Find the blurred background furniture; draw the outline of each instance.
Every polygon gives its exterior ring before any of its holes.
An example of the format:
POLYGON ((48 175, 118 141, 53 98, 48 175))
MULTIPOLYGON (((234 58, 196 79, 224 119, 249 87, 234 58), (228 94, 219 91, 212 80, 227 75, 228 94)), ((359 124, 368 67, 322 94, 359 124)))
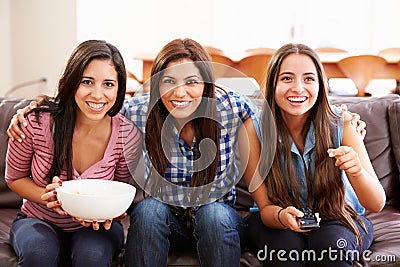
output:
POLYGON ((344 49, 333 47, 318 47, 314 49, 315 52, 320 53, 343 53, 348 54, 348 51, 344 49))
MULTIPOLYGON (((218 48, 210 46, 204 46, 210 55, 212 62, 216 63, 218 64, 214 64, 215 75, 216 79, 223 77, 250 77, 255 79, 260 86, 261 86, 265 76, 265 72, 270 59, 275 49, 267 48, 259 48, 249 49, 239 55, 233 56, 228 55, 222 50, 218 48)), ((150 77, 151 68, 155 55, 153 54, 142 54, 144 55, 139 55, 134 59, 140 59, 143 63, 143 78, 139 79, 131 73, 128 73, 132 78, 137 80, 142 83, 150 77)))
POLYGON ((246 48, 245 53, 253 53, 262 54, 271 55, 271 56, 275 53, 276 49, 267 47, 260 47, 256 48, 253 48, 247 49, 246 48))
POLYGON ((361 55, 357 56, 350 56, 342 59, 337 63, 339 67, 347 77, 351 79, 355 84, 358 90, 358 96, 365 96, 365 89, 371 79, 378 77, 380 73, 384 67, 387 63, 385 59, 379 56, 375 55, 361 55))
MULTIPOLYGON (((378 52, 378 55, 386 59, 386 61, 391 62, 397 62, 398 66, 400 66, 400 47, 394 47, 390 48, 387 48, 382 50, 378 52)), ((396 82, 396 88, 392 91, 398 94, 400 94, 400 79, 397 79, 396 82)))
POLYGON ((216 79, 222 77, 234 77, 238 75, 236 70, 235 67, 235 62, 228 56, 227 56, 223 50, 214 47, 208 46, 205 47, 211 58, 212 62, 216 63, 218 64, 213 64, 216 79))
POLYGON ((267 48, 259 48, 257 49, 246 50, 245 54, 237 64, 237 69, 247 76, 255 79, 261 88, 264 86, 267 68, 270 61, 275 50, 267 48))
POLYGON ((391 62, 400 62, 400 47, 398 48, 387 48, 382 50, 378 52, 378 55, 384 58, 385 58, 386 61, 391 62))
MULTIPOLYGON (((332 47, 325 47, 321 48, 316 48, 317 53, 324 67, 328 79, 335 78, 350 78, 355 84, 358 90, 357 96, 365 96, 365 89, 371 79, 395 79, 399 88, 400 86, 400 64, 396 57, 393 56, 396 50, 389 50, 392 56, 386 58, 391 60, 382 61, 383 58, 376 55, 367 55, 368 57, 361 56, 352 56, 345 50, 332 47), (355 60, 350 58, 354 57, 358 58, 355 60), (378 58, 376 60, 371 58, 378 58)), ((256 48, 248 49, 238 55, 228 55, 221 49, 207 45, 206 48, 209 52, 213 62, 218 63, 214 65, 216 73, 216 78, 227 77, 242 77, 246 76, 254 78, 261 88, 263 86, 263 82, 265 75, 265 71, 275 49, 269 48, 256 48)), ((136 79, 141 82, 145 81, 150 77, 150 73, 155 54, 149 53, 135 56, 142 61, 143 75, 143 79, 136 79)))

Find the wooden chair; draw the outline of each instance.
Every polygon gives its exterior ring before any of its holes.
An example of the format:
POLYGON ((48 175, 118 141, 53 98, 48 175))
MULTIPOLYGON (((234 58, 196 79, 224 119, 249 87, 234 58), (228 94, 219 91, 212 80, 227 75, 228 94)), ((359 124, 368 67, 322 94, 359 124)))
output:
POLYGON ((383 57, 386 61, 391 62, 400 62, 400 48, 386 48, 388 49, 384 49, 378 52, 378 56, 383 57))
POLYGON ((222 54, 224 53, 223 50, 212 46, 203 46, 207 52, 211 55, 212 54, 222 54))
POLYGON ((245 52, 247 53, 264 54, 268 54, 273 55, 275 53, 276 49, 272 48, 264 47, 259 47, 261 48, 256 48, 246 49, 245 52))
POLYGON ((216 78, 225 77, 233 77, 237 76, 235 69, 234 69, 236 64, 233 60, 224 53, 224 51, 218 48, 213 47, 209 46, 205 46, 205 48, 210 55, 212 62, 216 63, 218 64, 214 64, 214 68, 215 76, 216 78))
POLYGON ((379 56, 375 55, 361 55, 357 56, 351 56, 344 58, 337 63, 339 67, 342 71, 348 78, 352 79, 356 86, 358 90, 358 96, 365 96, 365 89, 371 79, 373 79, 384 67, 387 64, 385 59, 379 56))
POLYGON ((317 47, 319 48, 315 48, 314 51, 318 53, 348 53, 348 51, 344 49, 333 47, 317 47))
POLYGON ((261 88, 264 86, 267 68, 270 60, 273 54, 271 51, 253 50, 254 51, 247 52, 245 56, 240 60, 237 66, 238 70, 247 76, 255 79, 261 88))

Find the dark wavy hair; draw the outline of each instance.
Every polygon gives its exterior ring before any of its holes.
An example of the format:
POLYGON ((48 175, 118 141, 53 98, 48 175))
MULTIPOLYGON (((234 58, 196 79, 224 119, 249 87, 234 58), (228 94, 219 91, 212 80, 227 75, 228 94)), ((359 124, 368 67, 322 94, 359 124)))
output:
MULTIPOLYGON (((266 102, 272 112, 277 129, 277 147, 271 169, 265 181, 269 198, 273 204, 283 207, 292 206, 301 207, 299 196, 299 185, 294 173, 291 156, 291 150, 290 133, 283 119, 280 107, 275 102, 276 86, 282 62, 288 56, 292 54, 306 55, 312 60, 317 70, 319 86, 318 96, 316 102, 312 108, 307 123, 303 126, 302 133, 304 140, 312 122, 315 128, 315 176, 313 182, 306 172, 308 192, 308 206, 318 211, 324 220, 338 220, 352 230, 361 243, 360 234, 352 218, 356 218, 360 223, 364 225, 353 208, 345 202, 345 187, 339 168, 335 166, 335 159, 327 156, 327 149, 333 147, 335 138, 332 130, 339 118, 330 107, 328 99, 328 86, 326 76, 322 64, 315 51, 303 44, 286 44, 275 52, 268 66, 264 93, 266 102)), ((266 112, 270 110, 264 105, 262 121, 263 128, 268 127, 269 123, 265 118, 270 117, 266 112)), ((271 140, 263 138, 264 145, 271 140)), ((265 158, 267 154, 260 157, 265 158)))
MULTIPOLYGON (((214 71, 211 62, 211 58, 205 49, 198 43, 191 39, 176 39, 165 45, 158 54, 153 64, 150 81, 150 97, 148 114, 145 132, 145 145, 155 171, 163 177, 168 166, 169 161, 165 153, 169 150, 162 147, 167 143, 161 141, 166 139, 169 132, 162 129, 169 113, 162 102, 159 88, 162 75, 162 73, 170 62, 182 59, 189 59, 193 61, 195 65, 199 70, 204 84, 204 89, 201 102, 196 111, 196 116, 192 119, 196 144, 196 151, 199 152, 199 143, 204 139, 212 139, 217 148, 217 155, 207 155, 203 153, 206 158, 209 156, 211 164, 205 168, 194 173, 190 182, 190 186, 199 186, 207 184, 214 180, 218 166, 220 130, 217 121, 209 118, 216 118, 217 113, 215 99, 214 71)), ((152 189, 157 188, 157 185, 152 185, 152 189)), ((201 155, 196 155, 198 159, 201 155)))
POLYGON ((106 115, 115 116, 119 112, 122 107, 125 96, 126 88, 126 72, 124 60, 118 49, 114 46, 102 40, 89 40, 83 42, 76 47, 72 53, 67 63, 64 71, 58 83, 58 94, 54 97, 42 97, 40 106, 34 110, 38 116, 39 111, 50 112, 52 116, 53 122, 54 158, 50 169, 45 179, 51 182, 53 177, 60 174, 62 170, 65 166, 68 180, 72 179, 73 170, 72 163, 72 140, 76 118, 76 113, 77 105, 75 101, 75 94, 80 84, 86 66, 94 59, 111 60, 117 72, 118 80, 118 89, 116 101, 106 115))

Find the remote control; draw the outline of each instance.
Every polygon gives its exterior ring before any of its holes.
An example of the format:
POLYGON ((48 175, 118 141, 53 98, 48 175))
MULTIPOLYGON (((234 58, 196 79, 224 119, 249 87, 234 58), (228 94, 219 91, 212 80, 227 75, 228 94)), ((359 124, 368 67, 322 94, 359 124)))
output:
POLYGON ((319 224, 318 215, 319 214, 314 214, 310 208, 304 208, 300 210, 304 213, 304 216, 302 217, 298 217, 300 224, 300 229, 305 230, 311 230, 320 228, 319 224))

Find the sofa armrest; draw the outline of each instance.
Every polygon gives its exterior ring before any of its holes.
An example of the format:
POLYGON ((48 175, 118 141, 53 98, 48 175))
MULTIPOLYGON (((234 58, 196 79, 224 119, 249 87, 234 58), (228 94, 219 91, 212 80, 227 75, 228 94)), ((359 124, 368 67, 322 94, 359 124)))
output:
POLYGON ((1 98, 0 98, 0 147, 2 148, 0 151, 0 208, 18 208, 22 205, 22 200, 19 196, 9 189, 6 183, 4 178, 5 172, 5 158, 7 149, 8 141, 8 137, 6 131, 10 122, 12 116, 16 113, 17 109, 23 108, 30 103, 30 99, 1 98))

